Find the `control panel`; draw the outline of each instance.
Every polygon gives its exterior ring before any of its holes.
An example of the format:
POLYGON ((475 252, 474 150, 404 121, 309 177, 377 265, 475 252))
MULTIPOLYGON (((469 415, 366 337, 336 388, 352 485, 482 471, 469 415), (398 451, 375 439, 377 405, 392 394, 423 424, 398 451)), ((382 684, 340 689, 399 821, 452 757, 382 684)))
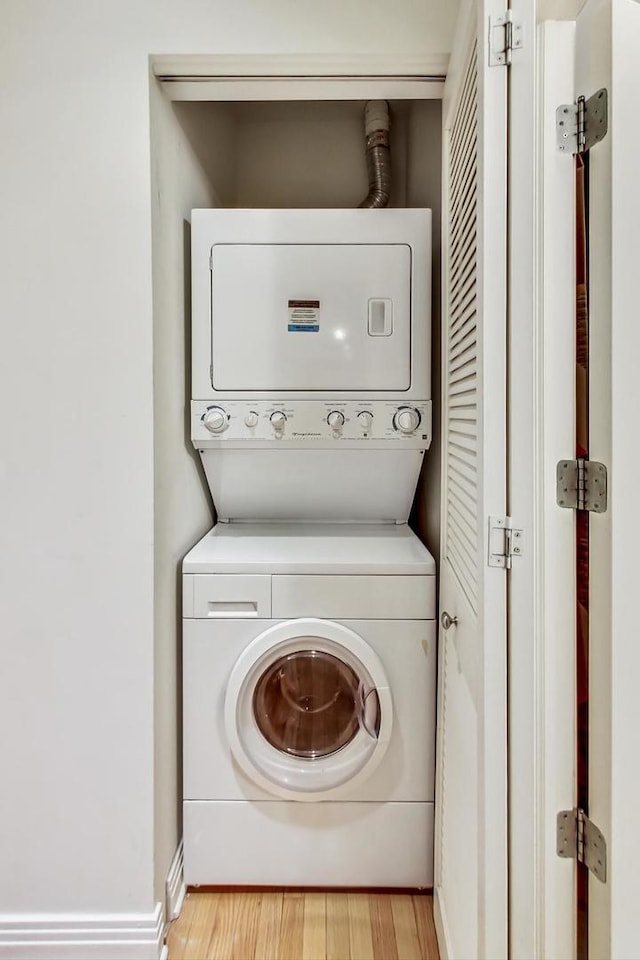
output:
POLYGON ((404 403, 396 401, 292 401, 275 399, 267 401, 193 401, 191 406, 192 422, 192 440, 197 447, 248 441, 263 443, 282 441, 293 444, 336 443, 343 441, 368 443, 384 441, 404 442, 406 446, 427 449, 431 442, 431 401, 404 403))

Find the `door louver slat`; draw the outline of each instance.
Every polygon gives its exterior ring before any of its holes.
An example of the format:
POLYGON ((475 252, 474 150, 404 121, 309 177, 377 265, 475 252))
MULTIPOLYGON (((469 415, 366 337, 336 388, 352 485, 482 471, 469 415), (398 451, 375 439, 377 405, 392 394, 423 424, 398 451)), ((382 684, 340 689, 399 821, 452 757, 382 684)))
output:
POLYGON ((460 402, 450 403, 449 417, 454 420, 463 420, 477 423, 477 409, 474 404, 468 403, 468 398, 462 396, 454 398, 460 402))
POLYGON ((454 281, 456 276, 455 268, 455 261, 457 256, 463 255, 467 248, 471 234, 475 238, 475 229, 477 217, 474 203, 462 209, 460 216, 463 218, 460 223, 456 223, 455 227, 450 235, 451 239, 451 280, 454 281))
POLYGON ((476 248, 474 243, 474 245, 465 250, 464 259, 461 263, 458 269, 458 278, 452 291, 453 293, 460 284, 464 282, 469 274, 469 272, 475 269, 476 248))
POLYGON ((476 296, 466 306, 464 311, 460 315, 456 317, 455 323, 451 323, 450 334, 451 338, 463 327, 469 329, 471 325, 475 328, 476 324, 476 320, 475 316, 477 304, 476 301, 476 296))
POLYGON ((469 318, 458 327, 456 331, 452 333, 450 341, 451 345, 457 345, 459 341, 470 333, 476 334, 476 328, 475 319, 472 312, 469 318))
POLYGON ((451 474, 456 472, 462 477, 475 489, 477 484, 477 471, 474 463, 470 463, 456 456, 455 450, 454 451, 448 451, 448 458, 451 474))
POLYGON ((450 306, 452 310, 457 310, 459 303, 468 304, 470 298, 470 294, 475 295, 475 277, 473 267, 467 269, 466 275, 458 274, 459 280, 455 294, 451 296, 450 306))
POLYGON ((459 518, 462 530, 475 541, 477 537, 477 530, 475 522, 475 511, 471 509, 458 497, 453 492, 449 498, 451 505, 452 511, 456 510, 456 514, 459 518))
POLYGON ((476 479, 475 474, 471 479, 464 470, 458 469, 458 465, 452 461, 451 463, 450 478, 454 484, 469 500, 474 505, 473 510, 477 501, 477 492, 476 479))
POLYGON ((471 382, 475 382, 477 378, 477 362, 474 360, 461 367, 452 369, 449 374, 449 383, 452 389, 463 380, 467 384, 471 382))
POLYGON ((456 567, 456 576, 463 590, 467 593, 473 593, 473 585, 477 578, 477 571, 474 569, 471 570, 467 567, 468 553, 467 549, 460 549, 456 542, 455 533, 451 537, 449 558, 454 558, 454 562, 456 567))
POLYGON ((458 453, 459 455, 464 453, 465 456, 469 458, 476 456, 476 443, 475 439, 472 440, 450 431, 449 442, 449 449, 458 453))
MULTIPOLYGON (((449 264, 450 273, 456 273, 458 261, 468 253, 468 248, 463 246, 459 249, 455 255, 451 254, 449 264)), ((472 210, 472 222, 474 229, 477 223, 477 218, 476 211, 472 210)))
POLYGON ((471 356, 475 357, 476 347, 476 331, 474 326, 460 339, 456 338, 456 340, 452 339, 450 346, 452 361, 464 356, 471 351, 471 356))
POLYGON ((476 167, 473 163, 469 163, 468 167, 461 168, 460 194, 456 201, 456 205, 451 207, 451 215, 455 217, 459 211, 466 208, 470 200, 475 197, 477 190, 477 172, 476 167))
POLYGON ((464 517, 471 527, 475 529, 476 507, 476 503, 474 499, 467 496, 461 488, 453 485, 451 493, 452 503, 454 502, 461 511, 464 517))

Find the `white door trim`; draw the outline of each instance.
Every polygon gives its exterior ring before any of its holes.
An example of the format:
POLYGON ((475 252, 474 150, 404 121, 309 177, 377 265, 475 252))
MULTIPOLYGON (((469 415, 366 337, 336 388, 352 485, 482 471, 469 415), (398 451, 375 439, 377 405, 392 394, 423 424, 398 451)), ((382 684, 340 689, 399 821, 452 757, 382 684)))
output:
POLYGON ((540 771, 535 746, 535 734, 538 688, 536 639, 540 634, 540 601, 534 576, 540 540, 535 526, 541 477, 536 474, 536 446, 541 427, 537 402, 541 396, 536 379, 540 363, 535 260, 536 180, 538 161, 536 154, 536 58, 535 5, 525 0, 512 0, 513 18, 521 24, 526 42, 513 56, 509 81, 509 323, 508 456, 509 464, 507 511, 514 526, 524 531, 522 556, 514 559, 508 582, 509 701, 508 706, 510 897, 509 944, 513 960, 540 956, 537 947, 537 923, 540 906, 537 896, 536 786, 540 771))
POLYGON ((510 196, 510 366, 512 370, 509 409, 510 463, 509 515, 526 533, 524 555, 515 561, 510 574, 509 667, 510 867, 510 947, 512 960, 527 960, 531 957, 570 957, 574 955, 574 866, 556 855, 556 813, 574 806, 575 734, 575 550, 574 513, 556 506, 555 473, 557 460, 575 456, 575 234, 574 163, 556 148, 555 107, 575 99, 573 74, 575 23, 549 21, 536 32, 533 9, 525 0, 513 0, 514 16, 523 23, 527 44, 514 58, 511 74, 510 196), (525 111, 527 101, 536 108, 525 111))
POLYGON ((537 834, 540 868, 538 880, 538 941, 542 956, 575 957, 575 861, 558 858, 556 851, 556 816, 559 811, 575 805, 576 735, 576 601, 575 512, 557 507, 555 476, 558 460, 575 456, 575 337, 576 271, 575 248, 576 218, 574 162, 556 148, 555 110, 559 104, 576 100, 574 75, 575 23, 549 22, 541 28, 539 88, 541 92, 539 206, 540 237, 539 256, 540 312, 539 386, 542 409, 538 487, 538 516, 537 539, 540 544, 538 600, 541 632, 536 675, 540 678, 535 740, 540 766, 537 789, 540 807, 537 834))
POLYGON ((175 56, 151 56, 150 63, 152 74, 162 83, 170 100, 243 101, 374 99, 442 99, 449 56, 440 53, 423 58, 379 54, 359 57, 330 56, 300 57, 294 55, 262 56, 187 55, 175 56))
POLYGON ((153 74, 160 79, 177 80, 196 78, 225 80, 238 77, 259 79, 270 78, 311 79, 318 77, 341 77, 351 80, 357 80, 388 76, 413 78, 424 77, 445 80, 449 59, 448 54, 433 54, 429 56, 408 56, 398 53, 388 54, 362 55, 316 55, 302 56, 286 54, 270 55, 221 55, 217 54, 175 55, 155 55, 150 58, 153 74))

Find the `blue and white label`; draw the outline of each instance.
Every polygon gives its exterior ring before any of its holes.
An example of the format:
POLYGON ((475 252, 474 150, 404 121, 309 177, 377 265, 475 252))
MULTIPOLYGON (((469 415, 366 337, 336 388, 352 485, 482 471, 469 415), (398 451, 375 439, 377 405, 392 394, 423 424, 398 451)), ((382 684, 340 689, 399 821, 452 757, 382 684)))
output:
POLYGON ((316 300, 288 300, 288 312, 289 316, 288 325, 288 332, 319 332, 319 324, 320 301, 316 300))

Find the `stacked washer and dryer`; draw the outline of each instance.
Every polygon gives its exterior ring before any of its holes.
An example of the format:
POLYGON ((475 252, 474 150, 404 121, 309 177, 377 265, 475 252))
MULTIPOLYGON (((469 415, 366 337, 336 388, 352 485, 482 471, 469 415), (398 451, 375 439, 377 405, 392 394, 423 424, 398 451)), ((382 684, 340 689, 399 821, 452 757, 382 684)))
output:
POLYGON ((431 214, 422 209, 334 210, 195 210, 192 219, 193 322, 192 441, 199 452, 217 513, 217 524, 189 553, 183 563, 184 873, 186 884, 304 886, 426 887, 432 885, 436 650, 435 563, 407 523, 424 454, 431 441, 430 340, 431 214))

